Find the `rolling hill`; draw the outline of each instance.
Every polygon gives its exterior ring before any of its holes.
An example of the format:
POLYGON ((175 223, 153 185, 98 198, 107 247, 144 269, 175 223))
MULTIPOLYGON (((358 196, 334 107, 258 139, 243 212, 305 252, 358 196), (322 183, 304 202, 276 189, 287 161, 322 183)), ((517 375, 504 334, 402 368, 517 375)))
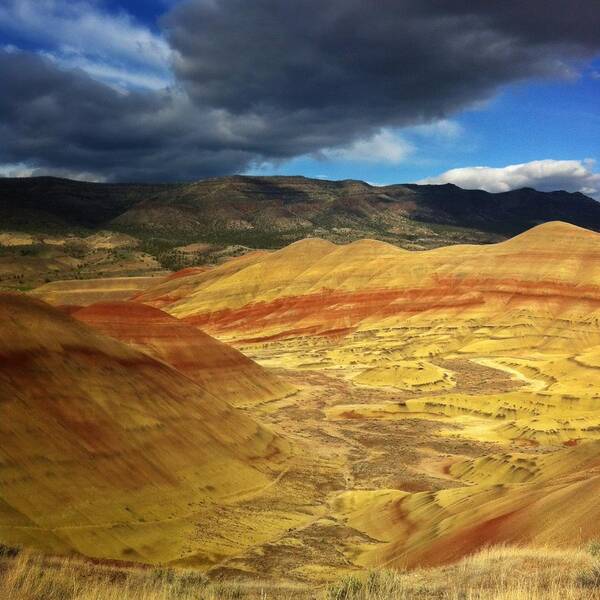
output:
POLYGON ((600 231, 600 204, 579 193, 554 192, 548 193, 525 189, 496 194, 475 190, 464 190, 452 185, 425 185, 407 184, 376 187, 361 181, 327 181, 296 177, 265 177, 235 176, 178 184, 111 184, 82 182, 48 177, 20 178, 0 178, 0 287, 24 289, 54 280, 153 275, 163 269, 171 271, 198 265, 216 264, 256 249, 276 249, 307 237, 320 237, 340 244, 370 237, 409 249, 424 249, 462 243, 488 243, 500 241, 540 223, 558 220, 600 231))
MULTIPOLYGON (((2 473, 8 492, 0 537, 32 541, 56 551, 74 549, 94 556, 87 525, 95 532, 103 556, 125 558, 124 549, 134 560, 199 565, 212 577, 322 583, 372 567, 409 568, 454 562, 493 543, 578 548, 599 537, 600 445, 600 234, 571 224, 550 221, 497 244, 452 246, 414 252, 379 240, 360 240, 345 244, 314 238, 297 241, 279 250, 248 253, 211 268, 187 269, 128 289, 129 299, 69 308, 74 319, 32 299, 11 300, 1 324, 16 322, 4 337, 7 355, 3 375, 9 395, 0 408, 7 411, 13 397, 24 403, 19 413, 0 415, 0 431, 12 445, 2 473), (201 444, 208 457, 196 460, 194 443, 215 425, 221 438, 214 451, 236 460, 198 476, 185 470, 170 489, 150 466, 167 461, 217 466, 212 443, 201 444), (121 490, 120 470, 114 491, 95 471, 89 489, 82 475, 104 460, 115 469, 136 455, 146 486, 121 490), (110 435, 126 426, 127 438, 116 437, 100 459, 89 451, 107 417, 95 405, 109 406, 110 435), (55 484, 90 523, 72 514, 64 532, 55 484), (204 402, 224 412, 225 417, 204 414, 204 402), (43 445, 64 437, 65 451, 43 445), (64 481, 70 469, 81 493, 64 481), (200 404, 202 409, 198 424, 189 411, 200 404), (53 323, 51 331, 37 315, 40 310, 53 323), (54 434, 58 400, 61 435, 54 434), (78 447, 81 470, 70 462, 78 447), (89 414, 78 407, 82 401, 94 408, 89 414), (144 461, 134 453, 140 443, 144 449, 144 461), (188 512, 170 494, 191 505, 188 512), (154 535, 169 542, 162 549, 154 535), (106 505, 97 490, 106 490, 106 505), (44 435, 28 435, 43 427, 44 435)), ((54 290, 53 302, 63 304, 76 282, 54 290)))
POLYGON ((138 295, 136 300, 152 304, 237 346, 264 365, 326 375, 343 387, 321 407, 329 434, 353 431, 351 439, 370 440, 351 488, 331 499, 332 515, 371 540, 353 555, 360 565, 397 567, 438 564, 456 560, 491 543, 534 543, 573 546, 600 535, 596 501, 599 489, 600 389, 600 234, 568 224, 545 223, 509 240, 485 246, 455 246, 414 253, 379 241, 363 240, 341 246, 319 239, 301 240, 279 251, 156 284, 138 295), (413 455, 402 480, 364 481, 363 473, 378 464, 377 452, 385 452, 386 461, 405 461, 392 451, 393 446, 410 435, 408 427, 421 431, 416 448, 400 444, 401 452, 413 455), (417 473, 433 480, 417 485, 417 473), (382 444, 372 447, 375 430, 382 444))

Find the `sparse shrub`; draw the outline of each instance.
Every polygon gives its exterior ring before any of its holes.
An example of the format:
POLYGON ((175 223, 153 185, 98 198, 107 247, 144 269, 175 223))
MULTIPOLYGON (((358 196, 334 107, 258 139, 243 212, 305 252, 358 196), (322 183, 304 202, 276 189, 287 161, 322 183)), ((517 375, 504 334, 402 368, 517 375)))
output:
POLYGON ((18 546, 13 546, 7 545, 0 543, 0 558, 13 558, 19 555, 22 549, 18 546))
POLYGON ((208 580, 202 572, 190 570, 178 573, 178 580, 180 587, 185 589, 205 587, 209 584, 208 580))
POLYGON ((336 584, 329 587, 328 590, 328 596, 329 600, 347 600, 359 598, 365 588, 365 584, 358 577, 351 575, 346 577, 336 584))
POLYGON ((151 578, 155 581, 163 583, 173 584, 176 578, 176 573, 175 569, 171 568, 155 567, 151 572, 151 578))
POLYGON ((67 240, 63 246, 64 252, 69 256, 80 259, 84 258, 88 251, 88 247, 86 243, 80 240, 67 240))
POLYGON ((600 563, 596 563, 591 567, 581 571, 576 575, 575 582, 579 587, 592 588, 600 588, 600 563))
POLYGON ((595 557, 600 558, 600 539, 593 539, 595 540, 591 540, 588 544, 587 549, 590 554, 595 557))

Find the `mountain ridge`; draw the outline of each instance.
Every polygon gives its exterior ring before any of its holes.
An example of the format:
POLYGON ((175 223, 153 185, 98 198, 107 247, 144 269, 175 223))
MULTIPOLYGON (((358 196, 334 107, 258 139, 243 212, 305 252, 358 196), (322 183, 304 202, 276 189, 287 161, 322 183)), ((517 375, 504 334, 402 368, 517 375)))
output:
POLYGON ((279 249, 306 237, 316 237, 340 244, 368 238, 411 250, 422 250, 458 244, 486 244, 504 240, 541 223, 558 220, 600 231, 600 203, 578 192, 538 192, 529 188, 494 194, 479 190, 464 190, 452 184, 436 185, 400 184, 378 187, 359 180, 330 181, 296 176, 260 177, 252 176, 233 176, 173 184, 90 183, 50 177, 0 178, 0 288, 25 289, 59 279, 64 280, 130 276, 152 276, 189 267, 217 264, 257 249, 279 249))
POLYGON ((36 225, 36 218, 45 220, 42 228, 91 229, 103 228, 169 238, 193 239, 223 237, 242 242, 270 231, 273 237, 265 247, 277 247, 319 231, 331 239, 356 239, 371 231, 376 232, 375 238, 401 245, 444 245, 444 238, 452 238, 452 232, 435 233, 436 226, 468 229, 461 237, 475 241, 493 241, 494 236, 514 235, 540 222, 562 220, 600 231, 600 204, 579 192, 541 192, 528 188, 492 194, 481 190, 466 190, 452 184, 428 185, 405 183, 375 186, 360 180, 323 180, 297 176, 262 177, 237 175, 185 183, 162 184, 112 183, 84 182, 52 177, 0 178, 0 212, 5 228, 26 229, 36 225))

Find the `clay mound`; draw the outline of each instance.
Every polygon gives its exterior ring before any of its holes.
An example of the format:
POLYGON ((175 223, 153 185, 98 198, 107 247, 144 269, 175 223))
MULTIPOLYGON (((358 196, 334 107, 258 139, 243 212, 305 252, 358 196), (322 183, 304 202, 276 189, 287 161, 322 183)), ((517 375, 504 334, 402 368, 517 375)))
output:
MULTIPOLYGON (((21 295, 1 294, 0 299, 0 541, 31 544, 52 552, 76 551, 96 557, 162 562, 192 556, 197 564, 209 563, 273 534, 273 528, 289 526, 284 518, 282 525, 262 514, 260 528, 249 524, 250 516, 235 509, 237 501, 277 485, 276 477, 285 469, 291 447, 287 442, 164 363, 107 336, 41 302, 21 295), (228 531, 227 540, 218 533, 228 531)), ((151 323, 156 317, 154 312, 148 316, 151 323)))
POLYGON ((346 492, 337 497, 333 504, 349 525, 383 542, 383 546, 364 552, 358 562, 371 567, 404 567, 442 564, 454 561, 491 545, 531 543, 565 548, 596 538, 600 532, 600 508, 597 499, 600 488, 600 472, 597 443, 576 453, 570 450, 537 460, 537 473, 530 483, 490 483, 443 490, 436 493, 426 492, 410 493, 392 490, 346 492))
POLYGON ((439 367, 425 361, 401 361, 387 365, 374 367, 361 372, 353 379, 356 383, 376 387, 390 387, 405 390, 431 391, 451 388, 454 384, 450 373, 439 367))
POLYGON ((202 386, 206 390, 236 406, 245 406, 282 397, 293 392, 294 388, 235 349, 154 307, 130 302, 112 302, 95 304, 74 312, 73 316, 106 334, 129 344, 167 363, 202 386))
POLYGON ((121 277, 79 280, 62 280, 45 284, 31 291, 30 294, 44 301, 56 306, 86 306, 97 302, 108 301, 121 301, 126 300, 146 289, 156 285, 164 278, 147 276, 149 277, 121 277))

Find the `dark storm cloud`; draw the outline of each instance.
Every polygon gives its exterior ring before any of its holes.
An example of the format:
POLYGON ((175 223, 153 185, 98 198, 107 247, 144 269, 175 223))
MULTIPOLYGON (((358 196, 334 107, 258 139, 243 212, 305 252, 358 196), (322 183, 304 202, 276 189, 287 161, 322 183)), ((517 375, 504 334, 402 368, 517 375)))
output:
POLYGON ((241 168, 252 157, 248 152, 224 144, 217 120, 209 111, 198 112, 183 95, 172 92, 131 92, 126 94, 94 80, 82 71, 63 71, 44 58, 26 53, 0 52, 0 78, 5 90, 0 96, 0 163, 25 163, 44 172, 92 172, 112 179, 145 180, 182 179, 225 173, 241 168))
POLYGON ((302 0, 294 3, 277 0, 206 0, 183 3, 167 20, 172 46, 181 53, 176 65, 178 75, 199 102, 221 106, 236 113, 253 112, 260 114, 302 111, 307 122, 329 118, 356 119, 359 129, 369 120, 374 124, 401 124, 439 117, 492 94, 498 86, 521 78, 565 74, 565 61, 600 49, 600 40, 591 33, 600 29, 600 13, 595 0, 572 2, 488 2, 471 12, 463 1, 412 0, 302 0), (551 8, 561 4, 562 11, 551 8))
POLYGON ((191 0, 175 8, 163 21, 176 57, 174 68, 178 84, 174 90, 121 93, 94 81, 81 72, 63 72, 47 61, 23 54, 7 53, 0 55, 0 78, 5 86, 0 98, 1 133, 0 162, 30 162, 42 167, 56 167, 95 172, 116 179, 186 179, 241 170, 254 160, 281 159, 344 144, 386 126, 402 126, 438 119, 492 96, 502 85, 525 78, 566 76, 574 65, 600 50, 600 13, 595 0, 547 1, 485 1, 474 9, 464 0, 298 0, 191 0))

